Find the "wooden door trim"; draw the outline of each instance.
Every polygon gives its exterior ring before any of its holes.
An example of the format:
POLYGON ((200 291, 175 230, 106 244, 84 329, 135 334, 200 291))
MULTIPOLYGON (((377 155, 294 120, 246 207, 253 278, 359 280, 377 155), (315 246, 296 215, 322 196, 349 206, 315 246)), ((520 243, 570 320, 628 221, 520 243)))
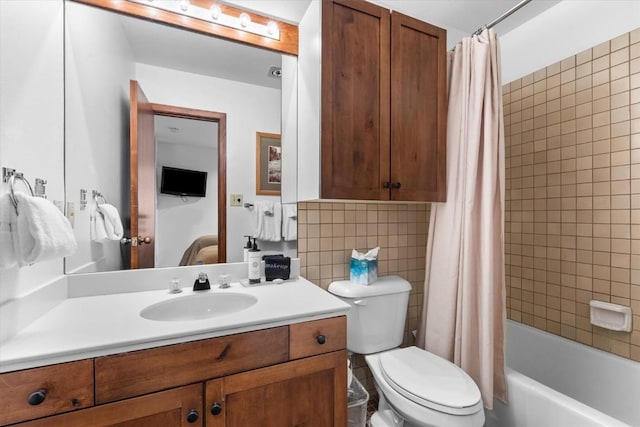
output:
POLYGON ((169 105, 152 103, 151 106, 155 115, 216 122, 218 125, 218 214, 218 263, 226 263, 226 219, 227 215, 226 208, 226 183, 227 179, 226 156, 226 140, 227 136, 226 127, 226 113, 195 109, 169 105))

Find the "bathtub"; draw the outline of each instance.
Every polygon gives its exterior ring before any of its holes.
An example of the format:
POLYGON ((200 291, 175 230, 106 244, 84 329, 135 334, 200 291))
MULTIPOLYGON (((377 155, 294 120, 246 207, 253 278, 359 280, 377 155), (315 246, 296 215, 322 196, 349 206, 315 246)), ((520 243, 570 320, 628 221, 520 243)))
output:
POLYGON ((493 411, 486 411, 486 427, 617 427, 640 426, 640 363, 616 356, 512 321, 507 321, 507 369, 508 405, 496 400, 493 411))

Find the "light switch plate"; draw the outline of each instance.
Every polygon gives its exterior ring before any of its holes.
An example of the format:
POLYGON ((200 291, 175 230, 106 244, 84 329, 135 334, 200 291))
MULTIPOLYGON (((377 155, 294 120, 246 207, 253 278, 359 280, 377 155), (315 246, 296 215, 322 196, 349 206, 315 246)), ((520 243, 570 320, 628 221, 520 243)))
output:
POLYGON ((243 195, 241 194, 231 194, 230 197, 230 206, 243 206, 243 195))
POLYGON ((67 202, 67 210, 66 215, 72 227, 74 227, 75 221, 75 206, 74 202, 67 202))

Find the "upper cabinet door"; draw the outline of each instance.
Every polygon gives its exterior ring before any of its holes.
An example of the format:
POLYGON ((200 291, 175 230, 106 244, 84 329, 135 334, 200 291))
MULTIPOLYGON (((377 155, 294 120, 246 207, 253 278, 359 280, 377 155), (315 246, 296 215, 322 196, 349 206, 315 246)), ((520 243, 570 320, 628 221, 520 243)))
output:
POLYGON ((323 0, 322 17, 322 76, 321 129, 322 133, 321 166, 321 197, 327 199, 341 199, 384 200, 389 198, 389 192, 382 184, 389 182, 390 102, 390 15, 388 10, 360 0, 323 0))
POLYGON ((393 11, 391 18, 391 199, 407 201, 445 201, 446 195, 446 31, 442 29, 393 11))

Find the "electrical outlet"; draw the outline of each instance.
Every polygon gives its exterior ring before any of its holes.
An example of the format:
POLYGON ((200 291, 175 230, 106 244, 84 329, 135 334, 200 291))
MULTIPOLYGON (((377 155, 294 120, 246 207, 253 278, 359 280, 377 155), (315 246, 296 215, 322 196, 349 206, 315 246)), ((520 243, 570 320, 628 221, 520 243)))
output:
POLYGON ((230 206, 243 206, 243 195, 241 194, 231 194, 230 197, 230 206))

